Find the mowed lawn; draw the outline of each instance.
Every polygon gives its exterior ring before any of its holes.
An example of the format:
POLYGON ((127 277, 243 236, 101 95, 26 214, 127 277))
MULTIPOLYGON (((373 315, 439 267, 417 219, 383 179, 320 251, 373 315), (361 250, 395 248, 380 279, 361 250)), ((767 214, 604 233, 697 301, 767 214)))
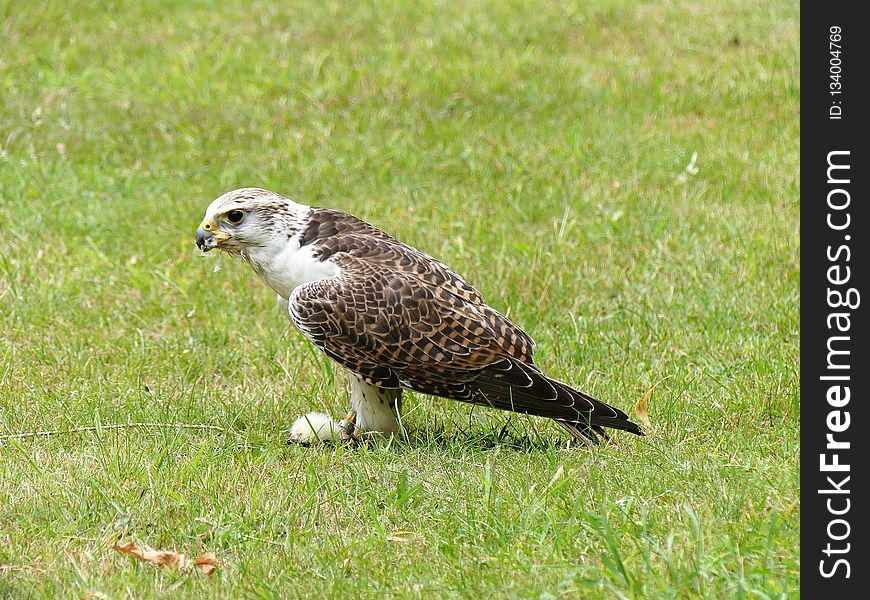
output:
POLYGON ((0 597, 215 598, 259 597, 780 598, 799 594, 799 9, 794 2, 330 2, 14 1, 0 6, 0 597), (302 202, 350 211, 453 266, 536 339, 542 369, 630 413, 651 386, 647 438, 616 432, 617 447, 576 448, 553 422, 407 394, 404 437, 359 448, 287 446, 291 421, 306 410, 344 411, 347 399, 342 375, 289 325, 270 292, 246 266, 218 256, 199 257, 192 238, 207 205, 216 195, 239 186, 267 187, 302 202), (214 551, 220 567, 212 577, 155 568, 111 550, 119 538, 194 555, 214 551))

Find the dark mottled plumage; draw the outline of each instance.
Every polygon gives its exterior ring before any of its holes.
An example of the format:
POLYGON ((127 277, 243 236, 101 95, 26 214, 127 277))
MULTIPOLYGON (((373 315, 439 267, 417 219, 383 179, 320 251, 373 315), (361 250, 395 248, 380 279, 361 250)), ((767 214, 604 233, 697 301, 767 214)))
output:
POLYGON ((334 360, 363 377, 366 382, 386 388, 406 388, 427 394, 552 418, 577 437, 593 441, 608 427, 643 434, 639 426, 631 422, 625 413, 543 374, 533 362, 534 342, 526 333, 484 302, 479 292, 444 264, 352 216, 335 210, 312 208, 299 242, 310 247, 321 260, 330 260, 339 267, 338 275, 299 285, 288 298, 291 319, 308 338, 334 360))

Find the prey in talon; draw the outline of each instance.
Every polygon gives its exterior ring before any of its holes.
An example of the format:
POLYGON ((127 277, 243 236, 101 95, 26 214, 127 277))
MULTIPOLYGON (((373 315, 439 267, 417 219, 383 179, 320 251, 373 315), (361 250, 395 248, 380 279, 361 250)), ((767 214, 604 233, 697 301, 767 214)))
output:
POLYGON ((360 442, 360 429, 356 427, 356 414, 352 409, 339 423, 340 433, 340 437, 343 442, 349 443, 355 446, 360 442))
POLYGON ((544 374, 533 360, 535 344, 529 335, 485 302, 479 291, 442 262, 363 221, 341 211, 302 205, 266 189, 244 188, 225 193, 210 204, 196 233, 196 244, 204 253, 216 249, 241 259, 276 293, 282 310, 303 335, 347 372, 350 410, 346 418, 338 422, 322 412, 310 412, 295 420, 289 440, 301 443, 335 440, 357 443, 361 435, 372 432, 390 435, 398 433, 402 391, 409 390, 464 402, 550 418, 576 438, 591 445, 609 439, 606 428, 644 434, 623 411, 544 374))

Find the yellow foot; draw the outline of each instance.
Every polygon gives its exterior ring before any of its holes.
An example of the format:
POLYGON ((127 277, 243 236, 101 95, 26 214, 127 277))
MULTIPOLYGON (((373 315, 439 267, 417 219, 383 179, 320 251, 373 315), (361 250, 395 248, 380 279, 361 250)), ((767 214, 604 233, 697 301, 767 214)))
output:
POLYGON ((356 416, 356 411, 352 410, 338 423, 339 433, 341 440, 354 446, 358 445, 360 441, 361 430, 355 426, 356 416))

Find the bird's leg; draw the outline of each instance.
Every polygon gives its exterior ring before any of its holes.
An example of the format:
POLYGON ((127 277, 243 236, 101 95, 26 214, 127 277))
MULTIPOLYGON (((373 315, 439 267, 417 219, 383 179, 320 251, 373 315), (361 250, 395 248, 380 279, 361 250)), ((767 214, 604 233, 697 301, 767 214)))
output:
POLYGON ((376 432, 387 436, 398 433, 399 429, 398 412, 402 389, 397 389, 380 387, 366 382, 359 376, 348 371, 351 411, 342 423, 346 422, 355 426, 353 431, 358 433, 351 434, 350 427, 343 427, 342 431, 347 431, 351 438, 360 433, 376 432))
POLYGON ((354 445, 358 444, 365 433, 380 433, 388 436, 398 433, 400 427, 398 418, 401 396, 401 389, 384 388, 367 383, 359 375, 349 372, 350 410, 341 421, 334 421, 328 414, 317 412, 310 412, 298 418, 292 426, 289 441, 293 443, 310 444, 320 441, 340 441, 354 445))

